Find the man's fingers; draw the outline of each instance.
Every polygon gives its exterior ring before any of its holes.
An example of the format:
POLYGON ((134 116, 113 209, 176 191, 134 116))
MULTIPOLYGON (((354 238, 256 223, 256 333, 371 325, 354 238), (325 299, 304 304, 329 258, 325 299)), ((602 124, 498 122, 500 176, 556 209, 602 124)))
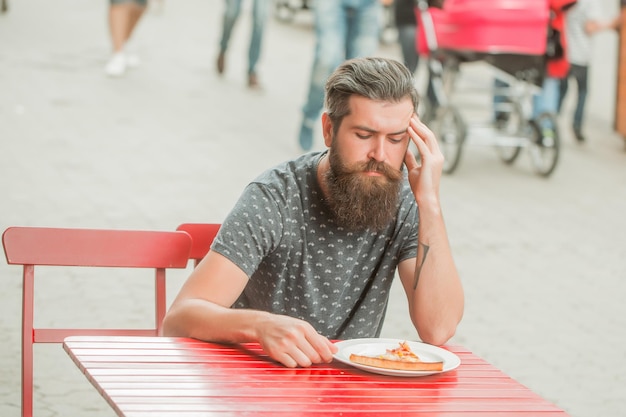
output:
POLYGON ((407 130, 417 147, 422 157, 422 166, 425 162, 429 166, 443 168, 444 156, 439 146, 437 139, 432 131, 427 126, 420 122, 412 119, 410 125, 407 130))
POLYGON ((277 315, 272 315, 273 320, 270 320, 268 330, 264 335, 260 342, 267 354, 275 360, 288 367, 307 367, 319 363, 332 361, 334 353, 338 350, 336 346, 324 336, 319 334, 310 324, 301 320, 285 316, 277 315))
POLYGON ((298 366, 298 362, 294 359, 288 354, 284 352, 282 352, 272 357, 275 359, 275 360, 282 364, 286 367, 290 368, 294 368, 298 366))
MULTIPOLYGON (((434 152, 439 150, 439 145, 437 139, 434 134, 426 125, 416 118, 411 118, 410 126, 417 136, 427 145, 430 150, 434 152)), ((418 141, 413 138, 416 145, 418 141)))
POLYGON ((311 366, 312 363, 316 363, 313 358, 317 358, 317 363, 320 363, 319 355, 310 353, 313 349, 302 348, 295 344, 291 344, 284 349, 276 352, 270 356, 287 367, 293 368, 296 367, 306 367, 311 366))
POLYGON ((409 126, 408 129, 407 129, 411 138, 418 149, 418 150, 421 155, 425 155, 430 152, 425 142, 412 126, 409 126))
POLYGON ((327 338, 316 333, 309 341, 312 347, 315 351, 317 355, 317 360, 313 360, 313 363, 331 362, 333 358, 333 354, 337 352, 338 348, 331 342, 327 338))
POLYGON ((284 365, 288 367, 308 367, 314 364, 325 362, 331 362, 333 358, 333 354, 338 350, 336 346, 325 337, 315 333, 306 335, 297 342, 284 346, 283 349, 270 356, 284 365))

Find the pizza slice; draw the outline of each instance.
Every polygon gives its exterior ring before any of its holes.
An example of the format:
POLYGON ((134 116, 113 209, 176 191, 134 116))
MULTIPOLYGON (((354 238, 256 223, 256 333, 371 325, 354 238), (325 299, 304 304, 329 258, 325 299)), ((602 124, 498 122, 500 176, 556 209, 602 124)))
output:
POLYGON ((364 365, 382 368, 398 370, 427 371, 443 371, 443 362, 423 362, 411 349, 406 341, 400 342, 399 347, 392 349, 387 349, 384 354, 373 356, 358 355, 354 353, 350 355, 349 359, 353 362, 364 365))

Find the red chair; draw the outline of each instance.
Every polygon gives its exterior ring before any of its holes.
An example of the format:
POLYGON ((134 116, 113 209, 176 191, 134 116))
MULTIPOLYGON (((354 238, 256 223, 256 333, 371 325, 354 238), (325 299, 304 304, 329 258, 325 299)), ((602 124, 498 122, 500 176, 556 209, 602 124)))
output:
POLYGON ((22 227, 9 227, 2 235, 3 245, 8 265, 23 265, 22 336, 22 416, 31 417, 33 412, 33 343, 61 343, 66 337, 74 335, 87 335, 154 336, 159 335, 166 310, 165 277, 166 268, 186 268, 191 248, 191 237, 185 232, 54 228, 22 227), (34 290, 35 266, 82 267, 101 267, 142 268, 155 270, 155 327, 150 329, 94 329, 34 328, 34 290))
POLYGON ((183 231, 189 234, 192 239, 192 246, 190 255, 190 259, 194 259, 194 268, 202 260, 209 251, 212 243, 220 228, 221 224, 201 223, 185 223, 178 226, 176 230, 179 231, 183 231))

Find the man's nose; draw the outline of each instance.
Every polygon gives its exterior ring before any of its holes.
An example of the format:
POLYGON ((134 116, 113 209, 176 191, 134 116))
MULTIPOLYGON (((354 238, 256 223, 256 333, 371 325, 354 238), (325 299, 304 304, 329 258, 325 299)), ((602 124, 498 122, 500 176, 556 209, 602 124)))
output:
POLYGON ((371 143, 371 148, 368 157, 373 160, 380 162, 384 162, 386 157, 385 146, 385 141, 382 137, 380 138, 375 138, 371 143))

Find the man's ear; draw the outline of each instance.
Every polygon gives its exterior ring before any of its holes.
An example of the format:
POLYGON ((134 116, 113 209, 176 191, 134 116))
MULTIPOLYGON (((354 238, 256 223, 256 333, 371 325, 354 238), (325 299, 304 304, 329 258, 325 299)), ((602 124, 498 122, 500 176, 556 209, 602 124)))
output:
POLYGON ((332 138, 333 126, 332 122, 327 112, 322 113, 322 128, 324 140, 326 147, 330 147, 332 142, 332 138))

